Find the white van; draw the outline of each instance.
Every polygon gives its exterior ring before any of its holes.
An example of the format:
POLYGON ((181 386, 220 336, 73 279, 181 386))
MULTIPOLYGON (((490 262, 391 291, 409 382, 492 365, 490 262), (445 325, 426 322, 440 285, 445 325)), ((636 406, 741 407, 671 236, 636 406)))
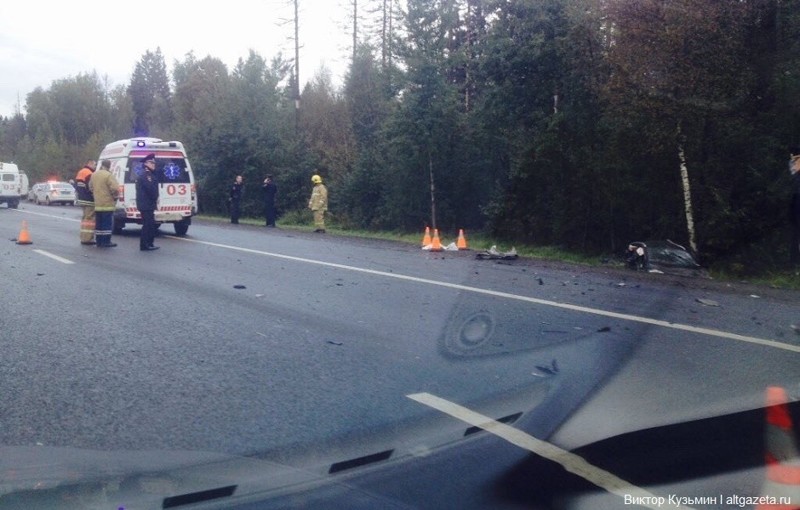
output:
POLYGON ((19 170, 16 164, 10 163, 4 163, 0 162, 0 203, 6 203, 9 208, 17 209, 19 204, 21 191, 21 179, 19 170))
POLYGON ((144 137, 117 141, 109 144, 103 149, 97 160, 98 168, 102 160, 109 160, 111 164, 111 172, 120 184, 120 192, 114 215, 114 232, 119 233, 127 223, 141 224, 141 217, 136 204, 136 180, 143 171, 142 159, 149 154, 156 154, 156 167, 154 174, 160 185, 158 208, 155 212, 156 223, 172 223, 176 234, 181 236, 187 233, 192 217, 197 214, 198 209, 195 179, 182 142, 163 140, 144 137))

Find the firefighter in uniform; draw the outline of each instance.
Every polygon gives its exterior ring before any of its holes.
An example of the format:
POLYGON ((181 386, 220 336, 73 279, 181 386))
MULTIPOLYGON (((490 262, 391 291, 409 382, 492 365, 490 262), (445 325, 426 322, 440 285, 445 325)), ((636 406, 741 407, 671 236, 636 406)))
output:
POLYGON ((94 197, 96 221, 96 239, 97 247, 110 248, 118 245, 111 242, 111 238, 113 230, 113 216, 116 202, 119 192, 119 184, 115 177, 110 173, 110 160, 103 160, 100 165, 100 169, 96 171, 89 183, 90 190, 92 191, 94 197))
POLYGON ((322 178, 318 175, 314 174, 311 179, 314 186, 308 205, 313 212, 315 229, 314 232, 321 233, 325 233, 325 228, 324 215, 328 207, 328 195, 326 187, 322 183, 322 178))
POLYGON ((80 227, 80 243, 86 245, 91 245, 95 244, 95 211, 93 194, 88 186, 96 166, 95 160, 89 160, 78 172, 75 179, 77 196, 76 204, 82 206, 83 212, 80 227))

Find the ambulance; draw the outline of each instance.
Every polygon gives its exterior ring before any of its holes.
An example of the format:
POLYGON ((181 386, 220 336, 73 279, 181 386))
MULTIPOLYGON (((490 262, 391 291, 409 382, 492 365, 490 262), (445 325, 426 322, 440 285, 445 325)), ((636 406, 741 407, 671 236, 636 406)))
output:
POLYGON ((16 164, 10 163, 4 163, 0 162, 0 203, 6 203, 8 207, 13 209, 17 209, 20 201, 21 187, 21 179, 20 172, 16 164))
POLYGON ((154 175, 159 183, 159 201, 155 216, 157 224, 172 223, 177 236, 182 236, 187 233, 192 217, 197 214, 198 206, 195 178, 182 143, 177 141, 165 141, 155 138, 144 137, 116 141, 107 145, 102 151, 97 159, 98 167, 102 160, 109 160, 111 164, 111 172, 120 184, 119 194, 114 215, 114 233, 119 234, 126 224, 142 224, 141 215, 136 206, 136 180, 145 171, 142 162, 143 158, 149 154, 155 154, 156 164, 154 175))

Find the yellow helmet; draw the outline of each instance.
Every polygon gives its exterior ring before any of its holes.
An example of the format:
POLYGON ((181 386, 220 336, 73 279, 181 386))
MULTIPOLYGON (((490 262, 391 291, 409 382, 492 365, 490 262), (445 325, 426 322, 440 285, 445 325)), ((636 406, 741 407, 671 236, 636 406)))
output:
POLYGON ((321 184, 322 182, 322 178, 318 175, 314 174, 311 179, 312 183, 317 184, 321 184))

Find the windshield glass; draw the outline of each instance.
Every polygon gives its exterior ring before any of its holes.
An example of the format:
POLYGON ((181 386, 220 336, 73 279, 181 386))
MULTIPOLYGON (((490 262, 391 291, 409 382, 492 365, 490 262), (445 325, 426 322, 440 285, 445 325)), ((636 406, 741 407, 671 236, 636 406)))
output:
MULTIPOLYGON (((187 184, 191 182, 186 162, 184 158, 167 158, 161 157, 156 159, 156 167, 153 173, 157 180, 161 183, 166 183, 187 184)), ((125 174, 125 183, 135 183, 139 176, 145 171, 142 162, 142 158, 129 158, 128 165, 125 174)))
POLYGON ((0 269, 0 509, 241 509, 672 510, 800 509, 800 2, 774 0, 430 0, 165 2, 122 7, 81 0, 46 2, 3 2, 0 80, 0 269), (7 172, 24 169, 35 191, 7 172))

